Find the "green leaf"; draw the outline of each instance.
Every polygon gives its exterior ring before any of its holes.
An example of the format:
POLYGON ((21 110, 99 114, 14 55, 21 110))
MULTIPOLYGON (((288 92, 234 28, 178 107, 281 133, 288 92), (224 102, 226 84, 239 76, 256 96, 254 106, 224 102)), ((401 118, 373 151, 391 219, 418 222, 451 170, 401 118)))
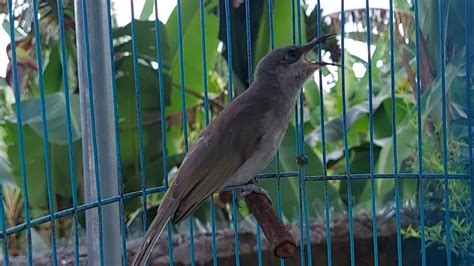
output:
POLYGON ((396 11, 401 12, 406 12, 411 13, 412 11, 412 10, 407 0, 395 0, 394 5, 396 11))
POLYGON ((153 0, 146 0, 143 7, 142 11, 140 15, 140 20, 146 20, 150 17, 153 12, 154 2, 153 0))
MULTIPOLYGON (((123 173, 125 178, 127 192, 139 188, 140 176, 140 162, 139 164, 140 151, 138 143, 138 123, 136 109, 136 103, 135 82, 133 68, 133 60, 132 56, 126 56, 117 62, 117 71, 116 86, 117 90, 120 139, 121 154, 123 173)), ((161 123, 158 74, 147 62, 140 60, 138 63, 138 69, 140 85, 140 103, 141 113, 143 150, 144 160, 144 168, 147 185, 152 186, 161 185, 163 176, 162 157, 161 134, 161 123)), ((168 75, 165 75, 165 95, 169 95, 170 85, 170 79, 168 75)))
MULTIPOLYGON (((266 2, 263 6, 263 14, 260 18, 258 30, 258 33, 255 40, 252 44, 253 60, 253 68, 255 68, 259 60, 260 60, 270 51, 271 47, 270 33, 269 24, 268 8, 269 8, 266 2)), ((282 17, 281 19, 286 19, 286 17, 282 17)))
MULTIPOLYGON (((292 14, 291 9, 291 2, 284 0, 273 0, 273 27, 274 47, 277 48, 293 44, 292 14)), ((263 15, 261 18, 258 36, 254 47, 255 54, 254 65, 254 69, 259 60, 270 51, 270 32, 268 10, 268 6, 265 0, 263 15)), ((306 31, 306 27, 305 23, 301 23, 301 42, 304 43, 307 41, 306 31)), ((299 32, 297 27, 295 27, 296 32, 294 33, 295 37, 295 42, 297 45, 299 32)), ((304 19, 304 10, 301 8, 301 18, 304 19)), ((296 7, 294 17, 297 18, 297 11, 296 7)))
MULTIPOLYGON (((287 1, 283 0, 277 0, 273 2, 274 10, 273 16, 274 22, 274 29, 275 43, 276 47, 280 47, 294 44, 293 43, 293 34, 292 23, 287 23, 292 20, 291 4, 287 1)), ((295 40, 296 44, 300 43, 299 42, 299 36, 301 33, 301 43, 305 43, 307 41, 306 36, 305 22, 301 24, 301 32, 299 32, 297 21, 296 24, 294 33, 296 37, 295 40)), ((295 21, 298 19, 298 12, 301 12, 301 17, 303 21, 304 18, 304 9, 302 8, 299 10, 295 7, 294 12, 295 21)))
POLYGON ((11 164, 9 160, 8 156, 4 151, 0 152, 0 182, 1 184, 8 183, 12 183, 13 180, 12 175, 11 164))
MULTIPOLYGON (((417 130, 415 126, 405 121, 397 128, 397 154, 398 164, 397 166, 400 170, 400 167, 405 159, 409 156, 413 154, 416 149, 417 137, 417 130)), ((378 140, 378 144, 382 146, 382 149, 379 156, 377 160, 377 173, 381 174, 386 173, 394 173, 393 146, 392 137, 384 139, 378 140)))
POLYGON ((45 66, 43 75, 45 94, 55 93, 62 90, 62 72, 59 48, 59 44, 53 46, 50 52, 47 60, 45 60, 45 66))
MULTIPOLYGON (((179 56, 178 29, 178 24, 177 7, 172 13, 166 25, 166 29, 168 33, 175 32, 168 36, 170 61, 170 70, 174 88, 171 92, 171 97, 172 101, 171 106, 167 107, 166 111, 167 115, 181 111, 182 106, 179 86, 183 85, 186 89, 191 90, 202 95, 203 91, 203 79, 201 35, 199 1, 183 1, 181 8, 181 13, 183 54, 184 84, 181 84, 179 56)), ((216 7, 217 1, 213 0, 212 2, 207 4, 205 13, 206 55, 207 68, 209 71, 213 67, 217 57, 218 35, 218 18, 215 14, 211 12, 212 7, 216 7)), ((199 104, 201 101, 196 97, 186 93, 186 104, 188 108, 199 104)))
MULTIPOLYGON (((135 21, 136 37, 136 45, 138 57, 150 61, 157 61, 157 50, 155 27, 155 21, 135 21)), ((115 53, 119 53, 132 54, 132 42, 131 23, 130 23, 122 27, 115 29, 113 33, 115 53)), ((168 42, 167 30, 161 22, 158 22, 160 29, 160 39, 161 41, 160 46, 163 65, 165 69, 169 69, 171 60, 170 53, 170 49, 168 42)))
MULTIPOLYGON (((370 173, 370 145, 368 142, 364 142, 359 146, 353 147, 349 149, 350 165, 351 174, 359 174, 370 173)), ((370 181, 368 180, 352 180, 352 199, 354 203, 354 206, 367 204, 366 203, 371 200, 370 181)), ((342 181, 340 187, 339 192, 341 196, 343 202, 346 203, 348 198, 347 191, 347 181, 342 181)), ((374 161, 378 156, 381 148, 375 145, 373 147, 373 155, 374 161)), ((337 163, 345 164, 345 160, 344 156, 340 156, 337 163)))
MULTIPOLYGON (((219 38, 222 42, 224 48, 221 53, 228 62, 228 51, 227 47, 232 47, 232 65, 234 89, 237 95, 241 93, 250 86, 250 81, 253 77, 254 66, 256 62, 254 62, 254 51, 253 47, 258 36, 259 24, 264 13, 264 5, 267 5, 266 1, 255 1, 250 4, 250 13, 248 17, 246 13, 245 2, 237 8, 230 8, 229 17, 225 15, 220 16, 219 25, 219 38), (230 43, 228 40, 226 27, 227 23, 230 23, 230 43), (251 49, 251 58, 249 63, 247 43, 250 43, 251 49), (250 31, 250 37, 247 33, 247 26, 250 31), (252 71, 253 72, 249 73, 249 64, 252 71)), ((220 14, 226 14, 225 9, 225 1, 220 0, 219 10, 220 14)))
POLYGON ((309 115, 304 117, 306 122, 310 122, 305 124, 305 135, 306 135, 320 125, 320 105, 319 88, 313 79, 311 79, 305 84, 304 89, 305 103, 307 103, 307 107, 309 110, 309 115), (313 127, 308 127, 309 123, 313 127))
POLYGON ((308 104, 311 110, 312 109, 319 109, 320 101, 319 88, 314 80, 315 79, 310 79, 305 83, 304 90, 305 100, 308 104))
POLYGON ((171 156, 177 154, 179 154, 183 152, 183 147, 182 143, 183 141, 182 130, 179 128, 172 126, 171 126, 167 128, 167 133, 166 137, 168 154, 171 156))
MULTIPOLYGON (((4 18, 2 25, 3 30, 10 36, 10 27, 9 20, 5 19, 4 18)), ((14 30, 15 39, 20 38, 25 36, 25 34, 18 30, 21 27, 15 27, 14 30)))
MULTIPOLYGON (((326 140, 331 141, 337 141, 342 139, 344 135, 343 130, 343 117, 342 115, 325 123, 326 140)), ((354 124, 369 113, 368 101, 364 102, 356 105, 348 109, 346 113, 346 120, 347 130, 350 130, 354 124)), ((320 127, 315 130, 306 137, 311 146, 313 146, 320 141, 321 136, 320 127)), ((373 110, 379 109, 379 106, 390 96, 379 96, 373 98, 373 110)))
MULTIPOLYGON (((72 200, 71 187, 70 183, 71 177, 70 166, 69 161, 66 163, 65 159, 69 160, 69 148, 68 145, 58 145, 50 144, 50 157, 52 176, 56 194, 61 196, 66 199, 72 200)), ((73 141, 72 147, 74 167, 74 176, 77 182, 76 187, 82 183, 82 144, 81 140, 73 141)), ((77 189, 81 189, 80 187, 77 189)))
MULTIPOLYGON (((422 102, 421 109, 424 116, 428 115, 433 118, 437 121, 441 121, 441 106, 442 92, 441 83, 442 81, 440 76, 433 81, 422 96, 422 102)), ((453 87, 452 84, 464 65, 465 63, 465 50, 463 50, 457 54, 456 54, 452 61, 446 66, 445 71, 445 92, 448 94, 453 87)))
MULTIPOLYGON (((52 190, 53 196, 59 195, 67 199, 71 198, 71 188, 68 158, 68 145, 49 144, 50 157, 45 159, 43 140, 41 136, 28 125, 23 125, 23 134, 26 176, 28 188, 29 203, 33 213, 36 215, 46 215, 48 208, 45 163, 48 158, 51 168, 51 176, 53 183, 52 190)), ((8 148, 8 154, 11 164, 13 178, 17 186, 22 187, 21 172, 19 139, 17 135, 17 124, 8 121, 4 121, 4 127, 6 131, 5 141, 8 148)), ((73 146, 74 163, 76 179, 80 183, 82 161, 81 154, 81 143, 77 140, 73 146)), ((79 183, 76 183, 77 188, 79 183)))
MULTIPOLYGON (((47 96, 45 98, 46 120, 48 132, 48 142, 62 145, 67 144, 68 140, 65 96, 61 91, 47 96)), ((21 103, 21 109, 23 125, 29 125, 38 135, 43 136, 43 127, 41 106, 41 102, 39 97, 23 100, 21 103)), ((75 141, 81 137, 81 132, 79 98, 79 94, 70 94, 71 128, 72 140, 75 141)))

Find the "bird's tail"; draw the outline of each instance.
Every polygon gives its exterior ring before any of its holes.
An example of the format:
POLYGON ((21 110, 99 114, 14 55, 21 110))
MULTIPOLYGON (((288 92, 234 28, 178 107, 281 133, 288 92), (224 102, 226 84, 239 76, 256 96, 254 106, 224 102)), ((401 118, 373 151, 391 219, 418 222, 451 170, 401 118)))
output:
POLYGON ((158 209, 157 214, 147 231, 143 239, 142 244, 138 252, 135 256, 132 266, 141 266, 145 265, 153 250, 156 244, 158 239, 167 223, 170 219, 174 212, 174 208, 168 204, 166 204, 167 200, 167 195, 165 195, 158 209))

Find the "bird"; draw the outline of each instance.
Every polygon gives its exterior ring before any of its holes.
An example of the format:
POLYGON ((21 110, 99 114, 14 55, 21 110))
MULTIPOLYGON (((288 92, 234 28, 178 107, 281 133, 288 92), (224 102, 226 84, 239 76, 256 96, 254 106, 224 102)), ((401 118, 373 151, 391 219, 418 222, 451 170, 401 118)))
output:
POLYGON ((233 187, 242 187, 240 196, 248 194, 252 192, 266 194, 264 190, 257 185, 249 182, 272 161, 285 135, 293 108, 305 82, 316 70, 328 65, 339 65, 335 63, 308 60, 307 55, 320 44, 334 37, 334 33, 315 38, 304 45, 292 45, 274 49, 266 55, 258 62, 254 76, 254 81, 250 86, 223 109, 201 134, 190 148, 178 170, 176 176, 162 199, 154 219, 148 229, 134 258, 132 265, 137 266, 146 264, 165 226, 170 221, 174 224, 178 224, 189 216, 207 199, 216 192, 233 187))

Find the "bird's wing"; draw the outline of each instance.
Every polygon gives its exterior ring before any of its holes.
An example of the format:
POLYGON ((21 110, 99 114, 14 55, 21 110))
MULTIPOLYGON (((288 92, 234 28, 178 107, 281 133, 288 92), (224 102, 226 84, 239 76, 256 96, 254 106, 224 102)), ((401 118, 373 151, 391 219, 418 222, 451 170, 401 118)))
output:
POLYGON ((216 120, 208 127, 189 152, 179 170, 178 175, 173 185, 173 198, 180 198, 180 203, 172 219, 173 223, 177 223, 186 218, 206 200, 211 194, 220 189, 232 174, 256 151, 264 133, 262 123, 268 109, 266 100, 259 101, 253 98, 253 101, 237 101, 233 102, 233 108, 226 108, 216 120))

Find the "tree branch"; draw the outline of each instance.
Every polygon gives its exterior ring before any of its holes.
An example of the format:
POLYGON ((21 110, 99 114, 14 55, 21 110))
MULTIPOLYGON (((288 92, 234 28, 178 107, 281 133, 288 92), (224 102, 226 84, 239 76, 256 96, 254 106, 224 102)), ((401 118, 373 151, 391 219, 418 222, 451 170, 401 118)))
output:
MULTIPOLYGON (((291 256, 296 252, 297 248, 295 241, 291 233, 273 211, 270 200, 264 195, 257 193, 252 193, 244 197, 250 211, 259 223, 269 243, 274 255, 279 258, 287 258, 291 256)), ((220 193, 219 197, 222 202, 228 203, 232 201, 232 195, 230 191, 220 193)), ((257 184, 256 180, 254 179, 248 183, 257 184)))
POLYGON ((434 76, 431 69, 431 64, 429 55, 425 40, 422 32, 419 29, 420 48, 421 56, 420 54, 421 64, 421 93, 423 93, 427 87, 431 84, 434 79, 434 76))
POLYGON ((400 48, 400 58, 403 66, 406 72, 408 80, 412 88, 413 94, 416 102, 417 96, 417 87, 415 74, 412 69, 410 65, 406 55, 403 48, 404 48, 404 43, 403 38, 398 30, 396 30, 396 41, 400 48))
MULTIPOLYGON (((204 96, 189 88, 185 88, 185 92, 191 95, 204 101, 205 100, 204 96)), ((220 110, 223 110, 225 107, 223 105, 216 101, 212 99, 208 98, 208 102, 212 105, 220 110)), ((181 86, 181 85, 174 82, 171 84, 176 88, 180 88, 181 86)))

